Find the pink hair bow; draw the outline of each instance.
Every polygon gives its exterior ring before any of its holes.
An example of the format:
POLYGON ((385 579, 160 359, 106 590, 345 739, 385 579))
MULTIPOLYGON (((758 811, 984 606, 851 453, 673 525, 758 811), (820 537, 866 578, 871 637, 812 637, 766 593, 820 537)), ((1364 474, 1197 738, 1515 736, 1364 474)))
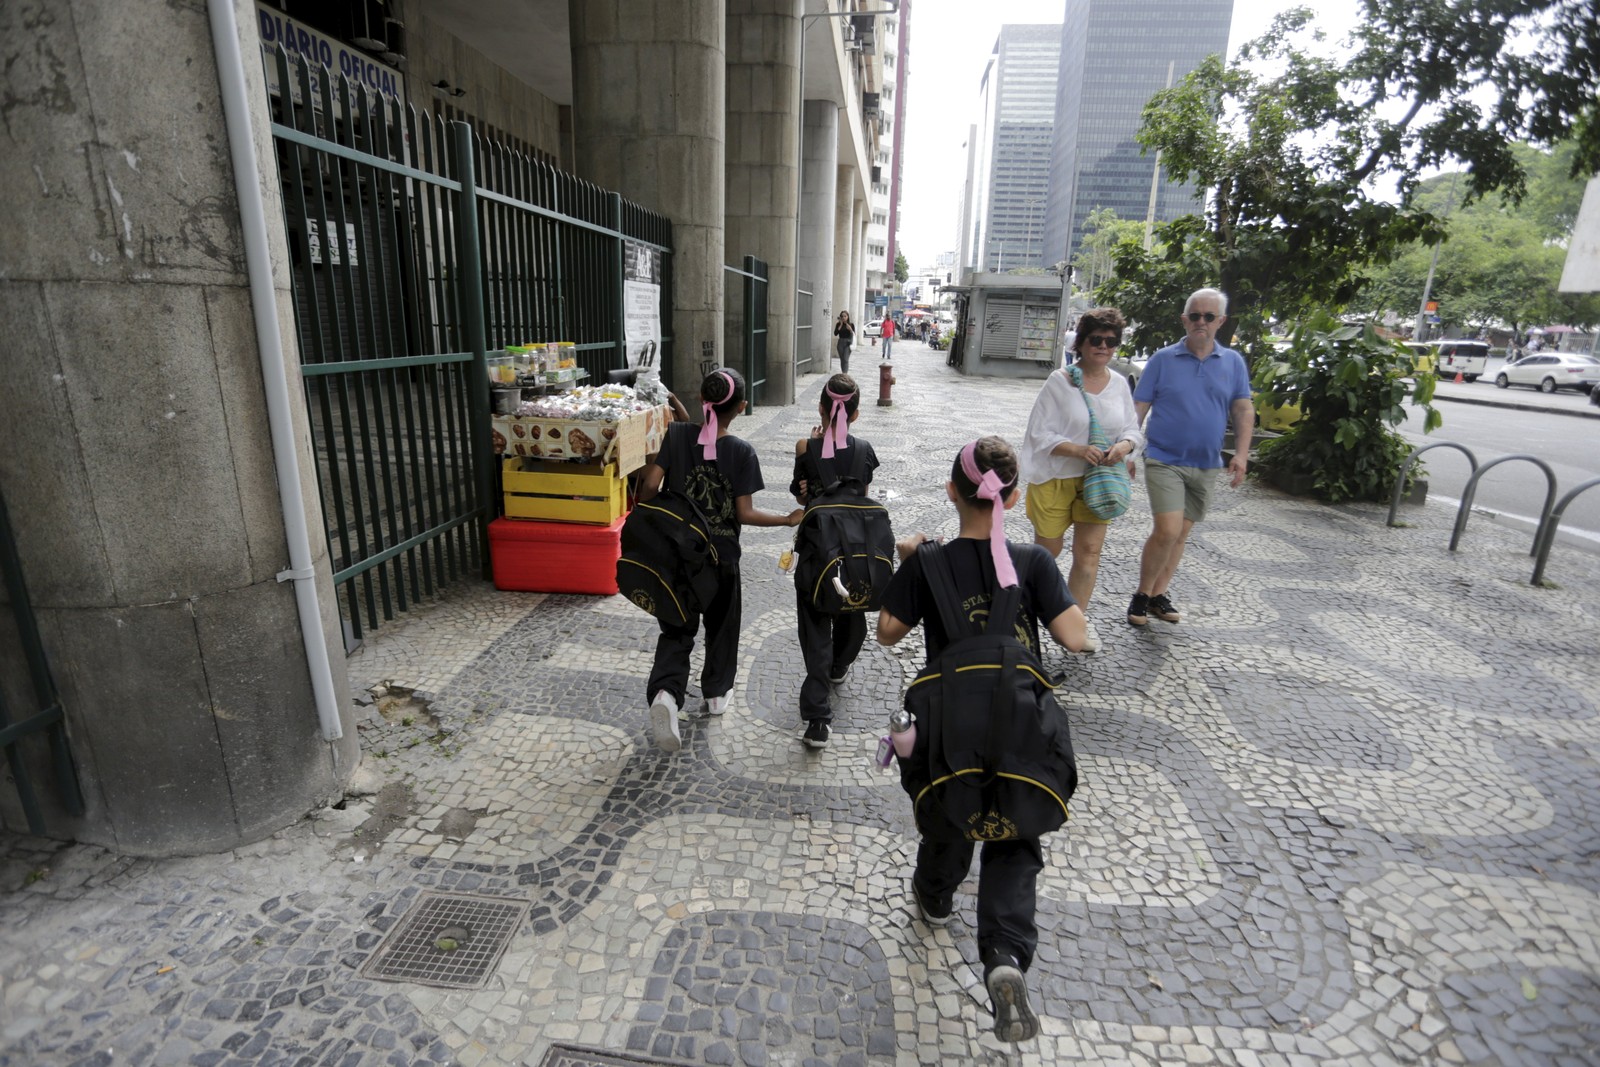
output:
MULTIPOLYGON (((715 460, 717 455, 716 444, 718 433, 718 421, 713 402, 703 400, 703 425, 697 440, 703 448, 703 459, 708 460, 715 460)), ((732 398, 736 385, 733 378, 723 370, 715 372, 725 379, 729 386, 727 398, 732 398)))
POLYGON ((975 458, 976 442, 971 442, 960 452, 960 462, 964 474, 978 486, 978 498, 992 502, 992 512, 990 536, 990 548, 998 581, 1001 587, 1017 586, 1018 581, 1004 533, 1004 508, 1003 499, 1007 487, 992 470, 979 472, 975 458))
POLYGON ((832 405, 830 418, 831 426, 824 429, 822 450, 821 454, 823 458, 832 458, 837 448, 845 448, 847 443, 849 419, 845 405, 854 393, 840 394, 825 388, 825 395, 832 400, 832 405))

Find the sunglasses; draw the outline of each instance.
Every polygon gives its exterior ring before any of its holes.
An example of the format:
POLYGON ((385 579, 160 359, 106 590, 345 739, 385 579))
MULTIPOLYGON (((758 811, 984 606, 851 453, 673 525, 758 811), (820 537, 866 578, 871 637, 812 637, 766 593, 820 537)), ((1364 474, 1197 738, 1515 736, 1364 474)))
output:
POLYGON ((1085 347, 1099 347, 1116 348, 1120 343, 1121 338, 1117 335, 1096 335, 1085 338, 1085 347))
POLYGON ((1215 321, 1218 317, 1217 313, 1209 312, 1187 312, 1186 317, 1190 323, 1197 323, 1202 321, 1209 323, 1215 321))

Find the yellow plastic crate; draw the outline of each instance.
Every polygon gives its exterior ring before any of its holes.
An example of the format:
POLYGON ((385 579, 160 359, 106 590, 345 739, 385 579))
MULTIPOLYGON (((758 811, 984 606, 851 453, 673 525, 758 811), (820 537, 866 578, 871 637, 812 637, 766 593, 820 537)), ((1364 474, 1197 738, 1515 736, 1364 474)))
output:
POLYGON ((518 457, 506 457, 502 474, 506 517, 607 525, 614 522, 626 511, 626 483, 615 464, 585 464, 518 457))

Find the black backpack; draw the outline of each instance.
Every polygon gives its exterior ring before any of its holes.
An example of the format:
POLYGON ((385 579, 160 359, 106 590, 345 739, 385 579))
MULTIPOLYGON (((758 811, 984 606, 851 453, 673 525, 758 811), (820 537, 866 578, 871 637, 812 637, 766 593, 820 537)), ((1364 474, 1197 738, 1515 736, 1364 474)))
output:
POLYGON ((895 541, 887 510, 879 502, 865 495, 864 450, 853 447, 851 468, 840 477, 833 460, 821 457, 818 438, 809 440, 807 453, 811 468, 820 474, 821 491, 814 490, 795 535, 795 579, 797 588, 816 612, 831 615, 877 611, 893 573, 895 541))
MULTIPOLYGON (((918 673, 905 695, 904 706, 915 718, 917 736, 911 756, 900 763, 902 785, 911 797, 917 826, 924 836, 936 840, 998 841, 1036 838, 1059 828, 1068 817, 1067 802, 1077 787, 1077 774, 1067 718, 1038 659, 1016 638, 1014 626, 1022 594, 1017 586, 994 591, 984 632, 976 632, 960 609, 954 577, 942 546, 924 542, 918 556, 950 643, 918 673)), ((992 565, 985 554, 984 566, 993 585, 992 565)))
POLYGON ((681 627, 706 609, 716 594, 719 584, 717 551, 711 539, 709 523, 700 507, 683 490, 683 462, 674 462, 671 468, 672 481, 647 502, 637 503, 620 531, 620 555, 615 571, 619 593, 666 625, 681 627))

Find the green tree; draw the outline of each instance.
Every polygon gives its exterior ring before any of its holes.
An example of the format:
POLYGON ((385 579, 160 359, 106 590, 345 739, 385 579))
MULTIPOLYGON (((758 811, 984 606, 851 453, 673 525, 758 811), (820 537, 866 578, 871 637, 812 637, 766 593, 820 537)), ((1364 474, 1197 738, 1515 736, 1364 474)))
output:
POLYGON ((1600 165, 1600 117, 1593 87, 1600 79, 1600 36, 1591 0, 1363 0, 1364 21, 1350 42, 1350 53, 1335 60, 1312 51, 1321 42, 1304 7, 1278 17, 1269 33, 1241 50, 1244 65, 1228 68, 1215 56, 1146 105, 1140 142, 1160 151, 1171 176, 1211 191, 1202 226, 1183 220, 1160 227, 1157 249, 1116 246, 1118 284, 1150 287, 1165 277, 1167 308, 1177 310, 1200 262, 1215 264, 1208 281, 1230 294, 1230 321, 1218 337, 1228 344, 1239 334, 1248 348, 1272 317, 1294 322, 1318 307, 1343 308, 1358 294, 1371 266, 1390 263, 1416 241, 1438 242, 1445 232, 1438 215, 1416 196, 1423 173, 1453 159, 1468 163, 1463 203, 1498 190, 1513 203, 1530 189, 1515 141, 1572 141, 1571 167, 1584 174, 1600 165))
MULTIPOLYGON (((1097 304, 1117 307, 1133 326, 1126 342, 1133 348, 1151 352, 1168 344, 1180 336, 1178 319, 1185 296, 1199 288, 1217 284, 1218 259, 1202 218, 1192 214, 1156 228, 1157 239, 1148 252, 1142 245, 1142 224, 1139 237, 1126 236, 1110 248, 1113 270, 1111 277, 1096 288, 1093 295, 1097 304)), ((1228 329, 1235 327, 1238 309, 1230 305, 1228 329)))
POLYGON ((1289 433, 1260 445, 1258 468, 1274 478, 1308 478, 1312 493, 1332 502, 1385 499, 1392 491, 1401 466, 1412 445, 1394 428, 1406 419, 1408 396, 1423 408, 1425 433, 1437 428, 1443 420, 1431 403, 1435 382, 1431 373, 1409 382, 1411 356, 1399 343, 1379 338, 1372 325, 1346 326, 1326 312, 1316 312, 1297 330, 1287 352, 1257 371, 1256 384, 1274 405, 1297 405, 1302 414, 1289 433))
POLYGON ((909 274, 909 267, 908 262, 902 253, 897 251, 895 260, 894 271, 894 276, 898 282, 903 284, 908 280, 909 274))
POLYGON ((1142 240, 1143 226, 1139 221, 1122 219, 1111 208, 1097 208, 1085 219, 1084 232, 1079 251, 1072 262, 1076 282, 1082 289, 1093 290, 1111 278, 1114 267, 1112 249, 1124 239, 1142 240))
MULTIPOLYGON (((1446 218, 1447 236, 1438 247, 1438 260, 1430 296, 1438 302, 1443 326, 1460 332, 1503 323, 1520 334, 1529 326, 1560 322, 1586 326, 1600 319, 1600 299, 1556 291, 1584 183, 1570 178, 1571 145, 1549 153, 1517 145, 1516 154, 1527 175, 1527 193, 1519 203, 1492 196, 1456 208, 1464 175, 1456 173, 1432 177, 1419 185, 1416 202, 1446 218)), ((1369 269, 1354 309, 1373 315, 1396 313, 1407 319, 1416 313, 1434 250, 1416 243, 1387 264, 1369 269)))

